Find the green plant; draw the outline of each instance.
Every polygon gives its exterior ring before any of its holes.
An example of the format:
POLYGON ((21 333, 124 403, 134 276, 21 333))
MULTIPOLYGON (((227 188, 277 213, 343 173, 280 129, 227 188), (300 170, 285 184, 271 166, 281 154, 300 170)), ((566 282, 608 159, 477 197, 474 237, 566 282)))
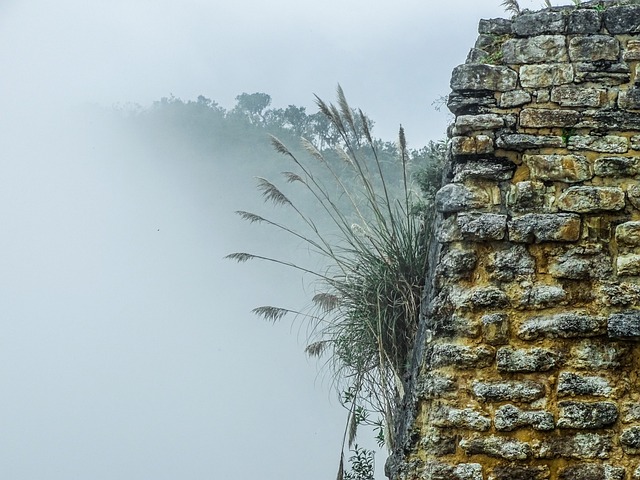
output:
POLYGON ((313 357, 327 355, 342 402, 349 412, 341 451, 353 444, 359 425, 370 425, 376 430, 379 442, 393 448, 393 416, 404 394, 403 382, 415 336, 428 261, 428 241, 432 237, 433 197, 439 183, 444 144, 433 144, 415 153, 416 157, 429 160, 429 171, 416 178, 427 196, 421 198, 414 186, 411 160, 401 126, 394 169, 385 165, 377 147, 381 144, 372 138, 368 118, 359 110, 354 114, 339 86, 337 106, 316 98, 319 108, 340 134, 342 145, 337 151, 338 164, 308 141, 301 139, 309 158, 302 160, 276 138, 272 139, 275 149, 288 159, 293 169, 283 174, 286 183, 298 186, 313 199, 315 206, 309 213, 275 184, 265 179, 258 179, 258 186, 265 200, 287 209, 302 225, 299 229, 246 211, 237 213, 248 222, 265 224, 285 232, 306 244, 323 259, 321 269, 310 268, 290 261, 247 253, 232 253, 228 258, 241 262, 257 258, 286 266, 313 278, 315 290, 309 308, 300 310, 269 306, 256 307, 253 311, 271 322, 279 320, 289 313, 304 321, 309 333, 306 353, 313 357), (321 224, 323 219, 330 220, 323 231, 321 224), (377 420, 370 420, 371 412, 377 420))
POLYGON ((552 8, 552 4, 551 4, 550 0, 544 0, 544 4, 546 8, 552 8))
POLYGON ((575 128, 569 127, 564 127, 562 131, 562 139, 565 146, 569 145, 570 138, 576 134, 576 132, 575 128))

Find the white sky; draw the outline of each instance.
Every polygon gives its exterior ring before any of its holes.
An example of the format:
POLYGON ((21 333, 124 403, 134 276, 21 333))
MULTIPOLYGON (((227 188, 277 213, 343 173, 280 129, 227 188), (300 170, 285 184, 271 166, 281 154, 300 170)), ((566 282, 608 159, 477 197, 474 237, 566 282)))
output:
MULTIPOLYGON (((235 95, 259 91, 271 94, 274 106, 305 105, 312 111, 313 93, 332 101, 336 85, 342 84, 352 105, 360 107, 377 123, 376 134, 391 140, 402 122, 412 146, 443 137, 448 114, 435 111, 431 102, 448 93, 451 68, 463 62, 475 39, 478 19, 505 15, 498 0, 398 0, 391 2, 356 0, 295 1, 141 0, 2 0, 0 8, 0 346, 0 476, 6 480, 113 480, 288 479, 323 480, 335 476, 344 416, 325 379, 303 355, 304 342, 288 324, 268 325, 248 313, 256 305, 299 301, 300 280, 257 266, 226 264, 221 257, 255 234, 231 215, 233 210, 243 208, 251 180, 226 178, 222 167, 193 160, 153 157, 148 146, 62 114, 75 105, 136 102, 145 105, 170 94, 189 100, 201 94, 231 108, 235 95)), ((523 7, 538 8, 542 2, 521 1, 523 7)))

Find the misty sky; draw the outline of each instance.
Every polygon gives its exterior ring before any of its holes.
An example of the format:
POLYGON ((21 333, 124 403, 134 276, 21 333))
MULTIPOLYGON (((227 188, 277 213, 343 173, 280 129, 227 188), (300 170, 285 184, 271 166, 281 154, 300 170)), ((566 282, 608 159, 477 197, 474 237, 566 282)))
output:
MULTIPOLYGON (((475 39, 478 19, 505 15, 498 0, 295 1, 141 0, 1 0, 0 5, 0 321, 0 475, 3 480, 117 480, 284 479, 326 480, 335 476, 345 414, 334 397, 330 379, 303 355, 304 335, 292 324, 267 325, 249 312, 261 304, 304 305, 307 285, 287 271, 222 261, 231 251, 260 248, 264 236, 235 218, 232 211, 253 206, 251 179, 229 177, 221 162, 160 154, 133 136, 77 113, 82 105, 148 104, 171 94, 186 100, 205 94, 230 109, 238 93, 267 92, 276 108, 300 104, 313 113, 313 93, 332 101, 337 83, 342 85, 352 106, 361 107, 376 123, 375 134, 391 141, 401 122, 413 147, 443 137, 448 115, 431 104, 447 92, 451 69, 462 62, 475 39)), ((522 7, 538 8, 542 2, 522 1, 522 7)))

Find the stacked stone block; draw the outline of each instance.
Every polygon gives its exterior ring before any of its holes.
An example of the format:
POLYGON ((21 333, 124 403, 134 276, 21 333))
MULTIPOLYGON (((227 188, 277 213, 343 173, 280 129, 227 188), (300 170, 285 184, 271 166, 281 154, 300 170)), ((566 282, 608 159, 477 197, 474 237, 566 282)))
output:
POLYGON ((439 250, 426 329, 424 352, 420 360, 413 419, 405 443, 401 445, 402 468, 391 469, 392 478, 443 480, 640 480, 640 172, 640 6, 601 2, 580 8, 566 7, 526 13, 512 19, 481 20, 478 39, 465 64, 454 68, 448 105, 456 118, 449 131, 451 139, 447 181, 435 198, 442 220, 437 232, 439 250))

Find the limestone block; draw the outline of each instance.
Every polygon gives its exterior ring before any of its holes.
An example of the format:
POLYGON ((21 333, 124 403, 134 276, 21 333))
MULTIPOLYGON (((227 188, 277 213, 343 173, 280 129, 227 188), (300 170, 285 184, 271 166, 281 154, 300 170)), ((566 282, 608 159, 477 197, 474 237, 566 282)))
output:
POLYGON ((584 61, 591 62, 601 61, 605 60, 614 61, 618 60, 620 50, 620 46, 617 39, 608 35, 590 35, 586 36, 577 36, 572 38, 569 42, 569 55, 572 62, 580 62, 584 61))
POLYGON ((551 94, 551 101, 559 104, 562 106, 573 106, 596 107, 600 106, 606 92, 602 89, 596 88, 584 88, 566 85, 558 87, 552 89, 551 94))
POLYGON ((608 380, 600 376, 592 376, 582 375, 571 372, 561 372, 558 378, 558 385, 557 390, 559 396, 595 396, 606 397, 610 396, 613 390, 608 380))
POLYGON ((572 83, 574 79, 574 72, 572 64, 561 64, 545 64, 523 65, 520 69, 520 77, 521 85, 526 88, 543 88, 572 83))
POLYGON ((459 230, 463 238, 470 241, 479 242, 497 240, 502 240, 505 236, 507 219, 506 215, 493 214, 460 213, 457 218, 457 222, 459 230))
MULTIPOLYGON (((423 432, 419 445, 422 450, 427 454, 439 457, 452 454, 456 452, 457 446, 459 439, 458 435, 452 432, 448 432, 434 427, 427 427, 423 432)), ((431 478, 440 480, 444 477, 437 477, 424 477, 427 478, 431 478)), ((449 479, 453 477, 447 476, 443 478, 449 479)))
POLYGON ((568 364, 578 369, 595 370, 608 370, 617 369, 628 363, 628 359, 629 349, 627 345, 612 343, 604 343, 597 341, 585 340, 572 347, 570 352, 568 364))
POLYGON ((482 179, 498 181, 502 181, 509 180, 513 177, 516 165, 507 159, 493 158, 485 158, 487 159, 469 160, 465 162, 459 162, 454 165, 454 173, 453 182, 462 182, 467 179, 482 179))
POLYGON ((473 381, 472 388, 473 394, 480 400, 484 402, 502 402, 506 401, 515 402, 532 402, 545 396, 545 388, 542 384, 529 380, 511 380, 509 381, 473 381))
POLYGON ((624 6, 613 6, 606 9, 603 14, 604 20, 604 24, 607 30, 613 35, 629 33, 638 33, 640 30, 640 6, 634 5, 626 5, 624 6))
POLYGON ((613 177, 615 178, 631 176, 632 177, 640 174, 640 157, 629 157, 611 156, 609 157, 599 157, 594 163, 594 171, 595 175, 603 177, 613 177))
POLYGON ((536 109, 528 108, 524 108, 520 115, 520 126, 528 128, 565 127, 572 127, 576 125, 580 118, 580 113, 573 110, 536 109))
POLYGON ((434 408, 430 421, 433 426, 445 428, 459 428, 480 431, 487 431, 491 426, 491 419, 483 414, 483 412, 470 408, 459 409, 444 405, 439 405, 434 408))
POLYGON ((584 463, 561 468, 559 471, 558 480, 625 480, 625 469, 622 467, 618 467, 596 463, 584 463))
POLYGON ((477 287, 472 289, 469 293, 465 303, 467 305, 473 309, 492 308, 499 308, 508 306, 510 302, 506 293, 495 286, 486 286, 484 287, 477 287))
POLYGON ((608 321, 607 332, 609 337, 628 340, 636 339, 640 339, 640 310, 630 310, 625 312, 617 313, 610 315, 608 321))
POLYGON ((456 91, 475 90, 486 90, 502 92, 516 89, 518 74, 509 67, 484 64, 464 64, 454 68, 450 84, 452 90, 456 91))
POLYGON ((555 351, 543 348, 515 349, 511 347, 502 347, 497 350, 496 360, 498 371, 503 372, 541 372, 550 370, 558 366, 561 360, 560 355, 555 351))
POLYGON ((501 281, 512 281, 517 277, 527 276, 535 273, 535 259, 529 253, 524 245, 511 245, 510 247, 497 250, 489 256, 489 261, 486 266, 491 278, 501 281))
POLYGON ((497 465, 487 479, 490 480, 512 480, 516 479, 521 480, 547 480, 550 476, 550 471, 549 467, 545 465, 537 466, 520 466, 512 464, 497 465))
POLYGON ((433 321, 433 331, 442 338, 447 337, 472 338, 478 337, 480 334, 480 322, 475 319, 453 314, 451 315, 440 315, 433 321))
POLYGON ((456 390, 457 384, 455 378, 449 376, 439 375, 431 373, 431 374, 426 375, 419 378, 416 390, 417 395, 426 399, 440 398, 456 390))
POLYGON ((630 137, 630 140, 631 148, 635 150, 640 150, 640 135, 634 135, 630 137))
POLYGON ((525 289, 523 293, 523 296, 520 302, 520 306, 527 308, 542 309, 557 306, 564 303, 567 298, 567 294, 561 286, 547 285, 535 285, 525 289))
POLYGON ((486 91, 467 91, 462 93, 458 92, 452 92, 448 97, 447 102, 447 106, 450 111, 455 114, 473 114, 482 113, 488 107, 496 106, 496 100, 493 94, 487 94, 486 91))
POLYGON ((567 435, 555 437, 548 437, 536 444, 535 458, 562 458, 585 459, 606 459, 610 457, 613 446, 613 440, 611 435, 592 433, 580 433, 573 435, 567 435))
POLYGON ((548 148, 561 148, 565 145, 561 136, 550 136, 526 134, 503 134, 498 137, 496 141, 497 148, 501 148, 511 150, 523 151, 527 149, 548 148))
POLYGON ((618 187, 602 187, 580 186, 574 186, 566 189, 560 196, 558 200, 558 209, 565 211, 583 213, 602 211, 616 211, 625 208, 625 195, 623 190, 618 187))
POLYGON ((557 424, 558 428, 585 429, 598 429, 608 427, 615 423, 618 417, 618 409, 616 404, 612 402, 588 402, 562 401, 558 403, 560 410, 559 418, 557 424))
POLYGON ((632 87, 628 89, 620 91, 618 97, 618 105, 620 109, 627 110, 640 110, 640 88, 636 87, 632 87))
POLYGON ((502 48, 504 64, 514 64, 519 65, 523 64, 565 62, 569 60, 565 37, 561 35, 541 35, 530 38, 512 39, 505 41, 502 48))
POLYGON ((612 260, 608 253, 599 248, 577 247, 568 250, 562 253, 551 256, 548 261, 548 271, 552 277, 556 278, 578 280, 583 280, 591 278, 608 278, 612 272, 612 260))
POLYGON ((524 321, 517 332, 518 337, 524 340, 536 340, 543 337, 550 338, 569 338, 597 336, 606 332, 607 326, 607 319, 604 317, 594 316, 581 313, 568 312, 558 314, 537 316, 524 321))
POLYGON ((493 139, 486 135, 479 135, 475 136, 456 136, 452 138, 450 142, 451 146, 451 151, 453 155, 458 156, 485 154, 493 152, 493 139))
POLYGON ((613 111, 607 110, 594 110, 585 112, 582 120, 576 124, 576 128, 593 128, 608 131, 616 130, 621 131, 630 130, 628 131, 640 130, 640 112, 613 111))
POLYGON ((572 242, 577 240, 580 236, 581 224, 579 215, 573 214, 527 214, 511 218, 508 225, 509 240, 514 242, 521 243, 560 242, 572 242))
POLYGON ((597 297, 601 303, 607 306, 623 306, 633 304, 640 304, 640 285, 629 283, 613 283, 611 284, 604 284, 599 286, 597 297))
POLYGON ((457 135, 464 135, 472 132, 488 130, 495 130, 504 126, 504 119, 502 116, 495 114, 480 114, 478 115, 461 115, 456 118, 454 133, 457 135))
POLYGON ((436 368, 449 366, 461 369, 474 369, 489 366, 492 362, 496 351, 492 348, 483 346, 479 347, 473 347, 451 344, 436 344, 431 347, 431 367, 436 368))
POLYGON ((463 236, 459 229, 456 216, 449 216, 443 220, 440 226, 435 233, 437 241, 441 243, 447 243, 459 241, 463 240, 463 236))
POLYGON ((640 60, 640 40, 636 39, 629 39, 624 49, 623 56, 624 61, 635 61, 640 60))
POLYGON ((602 19, 599 11, 591 9, 577 9, 570 12, 567 18, 566 32, 569 34, 590 34, 599 32, 601 27, 602 19))
POLYGON ((531 427, 535 430, 547 431, 555 428, 554 416, 551 412, 538 410, 539 411, 528 411, 522 410, 509 403, 497 409, 495 415, 494 422, 496 430, 501 431, 510 431, 524 427, 531 427))
POLYGON ((582 155, 574 154, 528 155, 526 153, 522 158, 523 162, 529 167, 531 180, 544 180, 571 183, 581 182, 589 179, 593 177, 591 166, 586 157, 582 155))
POLYGON ((640 276, 640 255, 636 254, 626 254, 617 256, 616 263, 617 274, 621 276, 640 276))
POLYGON ((604 153, 627 153, 629 146, 629 140, 625 137, 612 135, 598 136, 586 136, 577 135, 569 137, 568 148, 571 150, 589 150, 604 153))
POLYGON ((629 423, 636 422, 640 421, 640 403, 634 402, 626 402, 622 404, 621 419, 623 423, 629 423))
POLYGON ((438 273, 443 276, 452 279, 458 279, 467 277, 472 272, 476 265, 477 261, 477 256, 475 252, 471 250, 454 248, 448 251, 441 259, 438 265, 438 273))
POLYGON ((619 246, 623 246, 636 247, 640 246, 640 221, 631 221, 620 224, 616 227, 615 234, 616 241, 618 242, 619 246))
POLYGON ((541 181, 523 181, 509 186, 509 190, 505 199, 507 208, 515 212, 521 212, 550 211, 551 208, 549 200, 553 198, 552 196, 546 196, 546 186, 541 181))
POLYGON ((635 185, 630 185, 627 189, 627 195, 631 203, 636 209, 640 209, 640 185, 634 184, 635 185))
POLYGON ((450 183, 441 188, 435 195, 435 208, 440 212, 449 213, 467 210, 486 208, 491 205, 490 197, 488 193, 485 189, 473 186, 468 186, 458 183, 450 183))
POLYGON ((529 459, 532 455, 532 451, 531 447, 528 443, 509 438, 494 436, 481 437, 470 439, 464 439, 460 441, 460 447, 464 450, 467 455, 482 454, 491 457, 509 460, 524 460, 529 459))
POLYGON ((492 19, 482 19, 479 21, 478 32, 480 34, 486 34, 501 35, 510 34, 512 31, 512 21, 508 19, 498 18, 492 19))
POLYGON ((622 431, 620 438, 620 442, 625 453, 635 455, 640 454, 640 426, 633 426, 622 431))
POLYGON ((508 315, 501 313, 498 313, 485 315, 481 318, 482 326, 482 335, 485 342, 491 345, 500 345, 508 343, 509 335, 509 322, 508 315))
POLYGON ((448 464, 437 462, 430 462, 426 467, 424 472, 419 479, 424 480, 483 480, 482 467, 480 464, 472 463, 459 463, 455 465, 448 464))
POLYGON ((500 95, 499 106, 503 108, 510 108, 523 105, 531 102, 532 99, 531 94, 523 90, 512 90, 514 91, 505 92, 500 95))
POLYGON ((525 13, 516 17, 513 22, 512 29, 513 33, 519 36, 531 36, 552 33, 563 33, 565 28, 565 17, 562 12, 545 10, 539 12, 525 13))

